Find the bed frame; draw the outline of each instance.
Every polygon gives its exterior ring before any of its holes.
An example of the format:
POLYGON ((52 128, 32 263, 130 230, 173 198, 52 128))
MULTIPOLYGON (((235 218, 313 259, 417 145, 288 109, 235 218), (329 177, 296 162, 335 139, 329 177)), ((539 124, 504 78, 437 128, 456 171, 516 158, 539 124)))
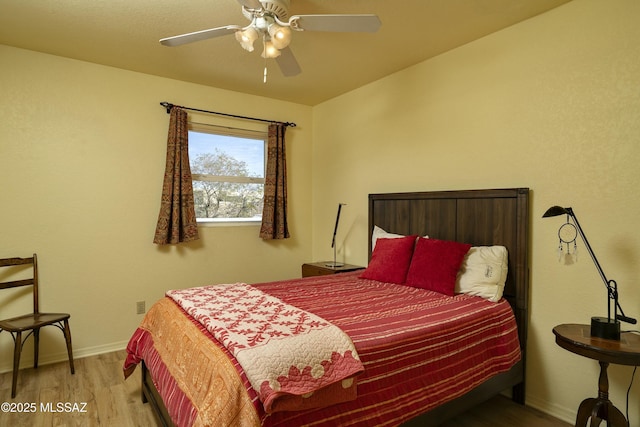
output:
MULTIPOLYGON (((406 426, 436 426, 497 394, 511 388, 513 401, 524 404, 525 394, 525 364, 527 332, 529 283, 528 252, 529 208, 528 203, 529 189, 525 188, 507 189, 422 192, 375 194, 369 194, 369 257, 371 253, 371 234, 374 224, 391 233, 427 235, 432 238, 460 241, 477 246, 501 245, 507 247, 509 255, 509 266, 504 295, 514 309, 523 359, 508 371, 493 377, 461 397, 440 406, 404 424, 406 426)), ((150 403, 162 426, 173 426, 166 409, 143 362, 142 367, 142 401, 150 403)))
POLYGON ((517 323, 522 359, 509 371, 494 377, 462 396, 403 424, 407 426, 436 426, 497 394, 512 388, 512 400, 524 405, 525 393, 525 364, 527 333, 529 284, 528 251, 529 208, 528 203, 529 189, 525 188, 507 189, 369 194, 369 258, 371 254, 371 235, 374 224, 389 232, 406 235, 414 234, 444 240, 453 240, 479 246, 502 245, 508 249, 508 274, 504 292, 504 296, 513 308, 517 323))

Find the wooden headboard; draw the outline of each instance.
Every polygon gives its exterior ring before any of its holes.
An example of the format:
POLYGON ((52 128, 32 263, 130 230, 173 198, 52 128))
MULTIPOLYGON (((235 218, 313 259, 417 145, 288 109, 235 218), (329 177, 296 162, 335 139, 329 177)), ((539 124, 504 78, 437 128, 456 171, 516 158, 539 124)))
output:
POLYGON ((508 249, 508 275, 505 287, 504 296, 514 309, 523 357, 526 349, 529 287, 528 252, 529 209, 528 204, 529 188, 514 188, 509 189, 420 192, 376 194, 369 194, 369 258, 371 254, 371 234, 375 224, 388 232, 406 235, 413 234, 444 240, 452 240, 480 246, 502 245, 508 249))

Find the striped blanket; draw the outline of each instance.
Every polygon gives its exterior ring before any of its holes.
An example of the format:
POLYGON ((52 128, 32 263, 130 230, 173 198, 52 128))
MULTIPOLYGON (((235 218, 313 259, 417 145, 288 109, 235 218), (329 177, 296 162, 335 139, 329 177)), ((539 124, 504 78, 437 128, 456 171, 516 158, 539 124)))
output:
POLYGON ((144 359, 176 426, 221 425, 284 427, 295 425, 322 426, 396 426, 422 413, 462 395, 497 374, 509 370, 521 357, 514 316, 505 299, 495 303, 469 295, 446 296, 416 288, 361 279, 356 272, 253 285, 261 291, 301 310, 313 313, 340 328, 352 339, 365 371, 358 377, 357 399, 322 408, 267 413, 237 359, 218 343, 211 333, 167 297, 153 306, 129 342, 125 372, 130 374, 140 360, 144 359))

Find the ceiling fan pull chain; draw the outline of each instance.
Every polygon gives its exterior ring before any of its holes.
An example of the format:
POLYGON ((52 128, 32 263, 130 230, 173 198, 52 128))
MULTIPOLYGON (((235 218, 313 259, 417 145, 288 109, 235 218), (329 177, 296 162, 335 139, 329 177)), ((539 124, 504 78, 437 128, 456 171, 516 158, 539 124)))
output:
MULTIPOLYGON (((263 83, 266 84, 267 80, 267 57, 266 55, 262 55, 264 56, 264 66, 263 79, 263 83)), ((263 52, 266 52, 266 36, 263 35, 263 39, 262 37, 263 43, 263 52)))

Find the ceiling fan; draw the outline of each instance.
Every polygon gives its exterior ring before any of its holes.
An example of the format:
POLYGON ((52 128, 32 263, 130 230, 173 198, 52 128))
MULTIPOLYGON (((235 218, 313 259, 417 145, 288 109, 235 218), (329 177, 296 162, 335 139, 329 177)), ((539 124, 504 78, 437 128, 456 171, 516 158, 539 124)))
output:
MULTIPOLYGON (((289 16, 290 0, 237 0, 242 7, 242 13, 250 22, 248 26, 229 25, 160 39, 161 44, 167 46, 176 46, 226 35, 235 34, 236 39, 244 49, 250 52, 254 50, 253 43, 261 38, 263 46, 262 58, 275 58, 284 76, 294 76, 302 72, 299 65, 289 46, 291 39, 291 30, 300 31, 351 32, 376 32, 382 24, 377 15, 369 14, 343 14, 297 15, 289 16)), ((266 81, 266 66, 265 68, 265 83, 266 81)))

